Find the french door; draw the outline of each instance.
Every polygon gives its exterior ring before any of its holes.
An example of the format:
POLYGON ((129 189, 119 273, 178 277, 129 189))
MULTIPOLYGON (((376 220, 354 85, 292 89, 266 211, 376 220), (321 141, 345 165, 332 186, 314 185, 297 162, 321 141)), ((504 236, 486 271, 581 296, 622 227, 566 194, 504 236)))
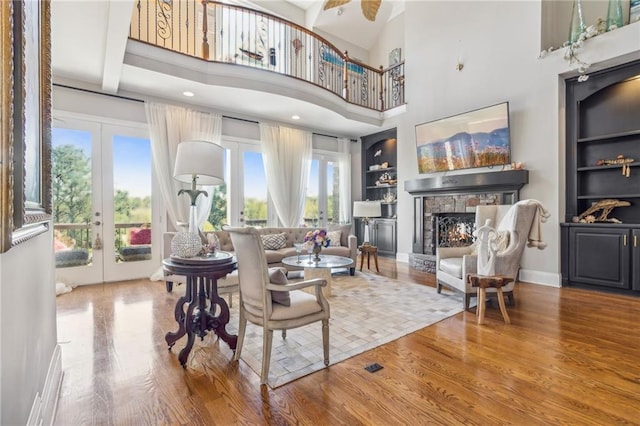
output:
POLYGON ((56 114, 53 121, 52 142, 54 245, 57 279, 68 284, 88 284, 148 277, 159 267, 162 236, 159 225, 162 219, 161 210, 153 196, 155 183, 151 159, 150 143, 146 127, 124 123, 106 123, 64 114, 56 114))
POLYGON ((307 194, 305 202, 305 209, 304 220, 306 225, 310 227, 325 227, 329 225, 340 223, 340 192, 339 194, 340 179, 338 162, 336 157, 330 154, 325 153, 323 154, 314 154, 307 186, 307 194))

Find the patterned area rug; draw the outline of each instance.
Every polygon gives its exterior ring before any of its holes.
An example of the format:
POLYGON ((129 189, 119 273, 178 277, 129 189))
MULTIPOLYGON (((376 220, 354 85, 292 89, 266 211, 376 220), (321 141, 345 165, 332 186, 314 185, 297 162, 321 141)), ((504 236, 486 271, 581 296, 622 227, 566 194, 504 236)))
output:
MULTIPOLYGON (((394 340, 463 311, 461 296, 450 292, 438 294, 434 288, 395 280, 367 273, 357 272, 355 278, 343 273, 333 274, 332 295, 329 299, 331 308, 330 331, 330 365, 394 340)), ((275 388, 324 368, 322 345, 321 322, 287 331, 287 339, 283 339, 280 331, 273 332, 273 346, 268 383, 270 387, 275 388)), ((248 323, 241 358, 256 374, 260 375, 262 356, 262 328, 248 323)), ((231 321, 227 327, 227 331, 237 334, 237 322, 231 321)), ((235 296, 231 318, 238 315, 235 296)))

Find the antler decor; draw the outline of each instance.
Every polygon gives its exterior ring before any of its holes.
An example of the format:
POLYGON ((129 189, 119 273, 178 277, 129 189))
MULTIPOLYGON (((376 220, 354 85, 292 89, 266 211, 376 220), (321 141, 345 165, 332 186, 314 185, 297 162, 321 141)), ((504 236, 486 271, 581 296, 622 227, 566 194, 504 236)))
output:
MULTIPOLYGON (((361 0, 361 4, 362 12, 365 18, 370 21, 375 21, 377 14, 381 4, 381 0, 361 0)), ((338 7, 350 2, 352 0, 327 0, 323 9, 328 10, 332 8, 338 7)))
POLYGON ((627 177, 630 177, 630 168, 629 163, 633 163, 635 160, 632 158, 627 158, 622 155, 618 155, 615 159, 602 159, 597 161, 597 165, 609 165, 622 164, 622 174, 627 177))

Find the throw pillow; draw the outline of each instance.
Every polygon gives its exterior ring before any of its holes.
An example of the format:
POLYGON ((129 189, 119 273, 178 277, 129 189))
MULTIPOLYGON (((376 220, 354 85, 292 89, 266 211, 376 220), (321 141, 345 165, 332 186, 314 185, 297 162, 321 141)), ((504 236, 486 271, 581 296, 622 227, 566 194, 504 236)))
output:
POLYGON ((137 229, 135 228, 130 231, 130 245, 136 245, 151 244, 151 228, 145 228, 137 229))
MULTIPOLYGON (((284 285, 288 283, 288 280, 286 274, 286 269, 282 267, 274 267, 269 269, 269 279, 272 284, 284 285)), ((290 295, 288 291, 284 292, 280 291, 271 291, 272 298, 272 302, 281 304, 285 306, 290 306, 291 302, 290 299, 290 295)))
POLYGON ((331 231, 327 232, 327 237, 329 238, 330 242, 330 246, 341 246, 341 236, 342 232, 338 230, 339 231, 331 231))
POLYGON ((261 235, 262 241, 263 241, 264 249, 269 250, 276 250, 281 249, 286 247, 286 233, 281 233, 279 234, 271 234, 261 235))

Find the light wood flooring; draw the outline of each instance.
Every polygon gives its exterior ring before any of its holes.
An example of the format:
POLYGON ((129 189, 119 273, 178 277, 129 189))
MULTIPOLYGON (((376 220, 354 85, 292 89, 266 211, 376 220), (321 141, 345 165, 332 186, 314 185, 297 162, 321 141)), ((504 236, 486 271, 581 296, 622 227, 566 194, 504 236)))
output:
MULTIPOLYGON (((568 288, 561 289, 521 283, 515 287, 516 306, 507 308, 513 324, 504 325, 498 307, 488 305, 485 325, 477 326, 475 313, 468 311, 276 389, 260 388, 258 376, 243 362, 230 363, 232 352, 225 343, 211 336, 196 341, 186 370, 181 367, 176 357, 184 342, 180 341, 168 352, 163 334, 176 328, 173 316, 174 298, 166 294, 163 284, 144 280, 80 287, 58 298, 58 339, 62 347, 64 375, 55 425, 150 425, 177 424, 192 425, 265 424, 342 425, 508 424, 525 425, 587 425, 640 424, 640 298, 568 288), (385 367, 376 373, 366 372, 363 367, 376 361, 385 367)), ((434 287, 434 276, 409 270, 408 265, 380 257, 381 274, 434 287)))

